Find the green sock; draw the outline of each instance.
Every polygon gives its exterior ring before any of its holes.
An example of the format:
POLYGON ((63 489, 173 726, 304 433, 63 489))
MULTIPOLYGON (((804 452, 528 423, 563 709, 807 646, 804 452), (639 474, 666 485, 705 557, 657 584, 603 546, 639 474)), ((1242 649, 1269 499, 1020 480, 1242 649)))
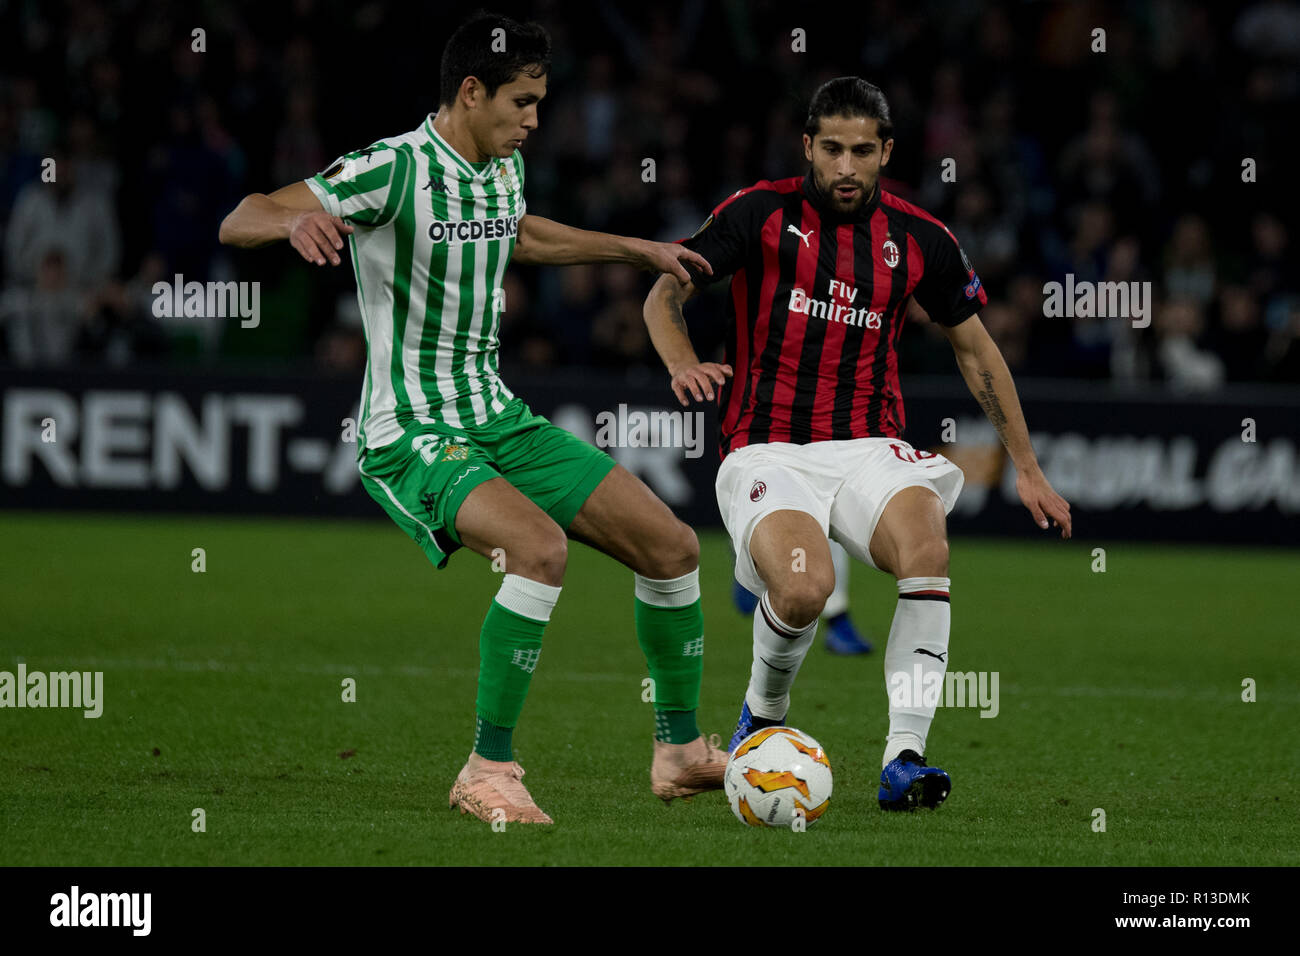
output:
POLYGON ((649 581, 638 576, 634 615, 638 640, 649 665, 650 675, 654 682, 655 740, 676 744, 687 743, 700 736, 696 720, 702 671, 703 637, 703 614, 698 594, 697 571, 670 582, 649 581), (682 605, 683 596, 695 598, 682 605), (649 603, 643 598, 649 598, 657 603, 649 603), (681 606, 664 606, 675 602, 681 606))
POLYGON ((508 761, 513 759, 511 735, 521 713, 533 672, 538 662, 546 623, 513 612, 494 600, 485 618, 480 635, 480 664, 476 710, 475 752, 487 760, 508 761))
POLYGON ((655 716, 655 739, 662 742, 677 744, 690 742, 700 736, 695 710, 683 711, 661 710, 656 705, 655 716))
POLYGON ((475 737, 473 750, 486 759, 496 761, 508 761, 512 759, 512 741, 513 727, 501 727, 487 720, 480 715, 476 715, 475 737))

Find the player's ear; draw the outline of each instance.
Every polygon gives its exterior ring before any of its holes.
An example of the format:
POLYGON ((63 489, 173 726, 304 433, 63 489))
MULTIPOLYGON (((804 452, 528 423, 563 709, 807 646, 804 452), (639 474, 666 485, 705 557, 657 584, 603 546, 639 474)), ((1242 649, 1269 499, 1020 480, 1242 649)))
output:
POLYGON ((895 139, 891 138, 884 142, 882 149, 881 167, 887 165, 892 151, 892 147, 895 139))
POLYGON ((810 162, 812 161, 812 138, 807 133, 803 133, 803 142, 806 160, 810 162))
POLYGON ((458 94, 458 100, 468 109, 476 109, 485 92, 478 78, 472 75, 467 75, 462 81, 458 94))

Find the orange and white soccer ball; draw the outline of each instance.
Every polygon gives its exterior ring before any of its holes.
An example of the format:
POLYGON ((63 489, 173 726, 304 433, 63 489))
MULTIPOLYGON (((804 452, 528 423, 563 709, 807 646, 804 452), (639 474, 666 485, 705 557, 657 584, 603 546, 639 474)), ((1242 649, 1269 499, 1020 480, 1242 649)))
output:
POLYGON ((758 730, 742 741, 731 755, 726 766, 724 786, 732 810, 740 820, 750 826, 802 829, 815 823, 827 810, 832 792, 833 777, 829 759, 817 741, 807 734, 791 727, 771 727, 758 730))

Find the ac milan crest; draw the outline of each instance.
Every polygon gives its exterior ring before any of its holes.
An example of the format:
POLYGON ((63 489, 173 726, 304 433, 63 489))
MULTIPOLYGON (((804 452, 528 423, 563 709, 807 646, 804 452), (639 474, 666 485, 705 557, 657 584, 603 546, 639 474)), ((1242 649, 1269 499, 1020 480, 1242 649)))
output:
POLYGON ((882 246, 882 254, 885 264, 892 269, 896 267, 900 258, 900 252, 898 246, 891 240, 886 240, 882 246))
POLYGON ((750 495, 751 501, 756 502, 762 499, 766 491, 766 486, 764 482, 760 480, 756 480, 751 488, 750 495))

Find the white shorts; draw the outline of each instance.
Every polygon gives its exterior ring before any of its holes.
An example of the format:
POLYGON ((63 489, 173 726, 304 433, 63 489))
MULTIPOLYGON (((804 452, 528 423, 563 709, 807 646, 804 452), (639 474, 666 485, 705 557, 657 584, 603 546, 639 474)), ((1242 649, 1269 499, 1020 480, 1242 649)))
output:
POLYGON ((795 510, 811 514, 828 537, 840 543, 850 555, 874 568, 869 552, 871 538, 888 501, 903 488, 917 486, 931 489, 941 498, 946 514, 952 511, 965 480, 961 469, 941 455, 917 450, 901 439, 876 437, 802 444, 768 443, 749 445, 727 455, 719 469, 715 485, 719 509, 736 553, 736 580, 757 595, 767 590, 750 556, 749 543, 754 528, 763 517, 777 510, 795 510))

